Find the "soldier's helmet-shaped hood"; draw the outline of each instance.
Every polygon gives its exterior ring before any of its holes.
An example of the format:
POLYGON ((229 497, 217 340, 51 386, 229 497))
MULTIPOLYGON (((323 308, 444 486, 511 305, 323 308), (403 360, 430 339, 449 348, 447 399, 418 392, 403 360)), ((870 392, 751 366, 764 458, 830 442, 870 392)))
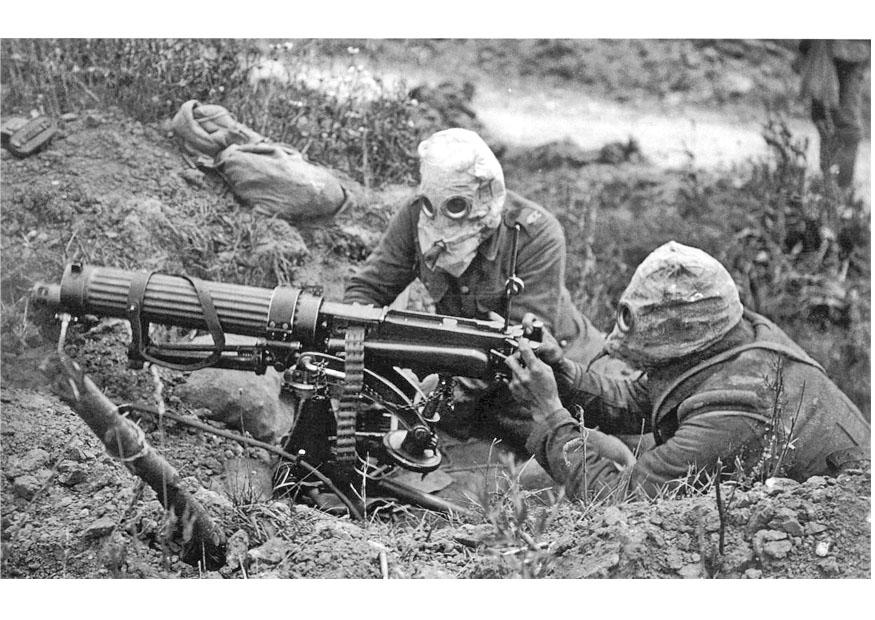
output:
POLYGON ((616 324, 604 347, 608 353, 643 366, 654 366, 704 350, 719 341, 740 321, 743 311, 737 288, 729 273, 720 262, 702 250, 671 241, 653 251, 638 267, 619 301, 616 324))
POLYGON ((475 255, 482 240, 489 236, 499 225, 506 195, 502 168, 487 144, 475 132, 457 127, 436 133, 418 146, 421 180, 417 198, 421 211, 418 222, 418 239, 427 265, 430 269, 439 268, 457 277, 466 269, 475 255))

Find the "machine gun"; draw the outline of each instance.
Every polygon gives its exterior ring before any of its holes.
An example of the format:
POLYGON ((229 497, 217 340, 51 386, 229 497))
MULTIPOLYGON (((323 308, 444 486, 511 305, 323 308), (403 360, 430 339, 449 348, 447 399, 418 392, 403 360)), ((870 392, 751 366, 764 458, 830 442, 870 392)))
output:
MULTIPOLYGON (((454 375, 491 380, 510 374, 503 360, 515 352, 522 327, 479 320, 332 302, 297 288, 282 286, 271 289, 201 280, 185 276, 72 264, 67 267, 59 284, 37 284, 33 296, 56 311, 76 317, 91 315, 128 319, 133 335, 127 355, 132 368, 148 362, 185 372, 210 367, 263 372, 270 366, 283 374, 283 389, 299 397, 293 428, 284 442, 284 450, 319 468, 333 479, 350 481, 356 474, 375 479, 396 466, 423 474, 437 469, 442 459, 434 426, 452 406, 454 375), (213 344, 155 342, 150 335, 150 323, 209 331, 213 344), (437 373, 439 381, 427 395, 401 369, 408 369, 421 376, 437 373), (227 345, 224 333, 254 337, 252 345, 227 345)), ((297 485, 307 474, 290 466, 285 473, 297 485)), ((540 341, 540 327, 527 337, 540 341)))

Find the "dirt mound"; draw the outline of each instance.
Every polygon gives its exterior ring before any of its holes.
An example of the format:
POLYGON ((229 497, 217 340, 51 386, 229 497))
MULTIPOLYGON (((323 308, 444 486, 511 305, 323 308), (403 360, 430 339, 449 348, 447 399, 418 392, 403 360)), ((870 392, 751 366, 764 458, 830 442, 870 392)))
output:
MULTIPOLYGON (((869 504, 871 478, 868 473, 846 474, 837 479, 815 478, 804 484, 781 480, 733 495, 725 484, 724 551, 720 554, 720 518, 713 496, 591 507, 565 503, 554 507, 535 504, 517 539, 504 530, 476 517, 466 524, 397 509, 358 524, 284 501, 252 502, 229 493, 222 475, 226 465, 244 453, 234 442, 170 427, 149 433, 149 439, 181 472, 190 488, 232 540, 229 562, 215 576, 381 578, 381 554, 390 577, 515 577, 537 564, 540 575, 558 578, 617 577, 708 577, 741 578, 798 577, 867 578, 871 575, 869 504), (547 527, 539 532, 536 522, 551 514, 547 527)), ((143 489, 122 465, 105 454, 99 442, 72 411, 52 396, 28 390, 3 389, 2 519, 3 577, 151 577, 198 576, 197 570, 180 562, 177 550, 162 537, 164 514, 151 489, 143 489)))

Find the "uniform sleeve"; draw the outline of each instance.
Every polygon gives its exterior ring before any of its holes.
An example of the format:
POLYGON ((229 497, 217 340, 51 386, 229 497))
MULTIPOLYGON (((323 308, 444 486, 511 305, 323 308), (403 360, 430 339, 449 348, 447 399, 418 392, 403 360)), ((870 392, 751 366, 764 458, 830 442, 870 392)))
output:
POLYGON ((624 496, 631 473, 634 468, 635 457, 618 439, 594 429, 582 427, 564 408, 551 413, 543 424, 531 434, 526 446, 540 464, 557 483, 564 485, 567 495, 574 498, 624 496))
POLYGON ((737 456, 752 450, 761 450, 761 439, 767 425, 743 411, 713 411, 686 420, 671 439, 637 457, 633 464, 621 467, 604 433, 588 429, 583 430, 566 410, 552 413, 530 437, 527 447, 550 475, 559 483, 565 485, 567 494, 575 497, 635 494, 654 498, 665 485, 680 484, 691 476, 715 471, 718 459, 730 467, 737 456))
POLYGON ((343 298, 344 303, 373 304, 377 306, 390 305, 395 299, 416 276, 416 250, 414 211, 404 204, 394 215, 377 248, 373 251, 364 264, 350 279, 346 287, 343 298))
POLYGON ((583 409, 585 426, 598 427, 601 431, 611 434, 628 434, 645 432, 651 430, 650 418, 651 402, 646 374, 636 373, 632 375, 605 374, 594 371, 587 372, 582 365, 566 358, 554 371, 561 401, 568 408, 579 406, 583 409))
POLYGON ((765 422, 755 419, 743 411, 711 411, 688 419, 681 424, 677 431, 668 441, 641 455, 632 472, 629 490, 650 497, 655 496, 663 486, 672 482, 698 476, 703 472, 712 473, 716 471, 718 459, 728 467, 732 467, 736 457, 762 450, 762 440, 767 426, 765 422))
POLYGON ((540 230, 534 229, 530 242, 520 248, 517 263, 517 275, 526 283, 523 292, 513 298, 511 309, 511 321, 520 323, 524 315, 530 312, 541 318, 546 326, 552 333, 557 325, 561 291, 565 281, 566 247, 564 235, 558 222, 551 218, 546 226, 540 230))

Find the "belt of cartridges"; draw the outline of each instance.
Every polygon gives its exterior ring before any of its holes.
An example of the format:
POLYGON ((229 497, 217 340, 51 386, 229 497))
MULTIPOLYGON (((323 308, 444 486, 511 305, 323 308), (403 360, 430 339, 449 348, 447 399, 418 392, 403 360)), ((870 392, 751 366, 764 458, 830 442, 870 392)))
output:
POLYGON ((346 330, 344 347, 345 351, 344 366, 345 379, 336 418, 337 427, 335 449, 336 462, 342 468, 351 470, 356 464, 356 450, 355 431, 363 387, 364 365, 364 344, 365 330, 364 326, 351 326, 346 330))

